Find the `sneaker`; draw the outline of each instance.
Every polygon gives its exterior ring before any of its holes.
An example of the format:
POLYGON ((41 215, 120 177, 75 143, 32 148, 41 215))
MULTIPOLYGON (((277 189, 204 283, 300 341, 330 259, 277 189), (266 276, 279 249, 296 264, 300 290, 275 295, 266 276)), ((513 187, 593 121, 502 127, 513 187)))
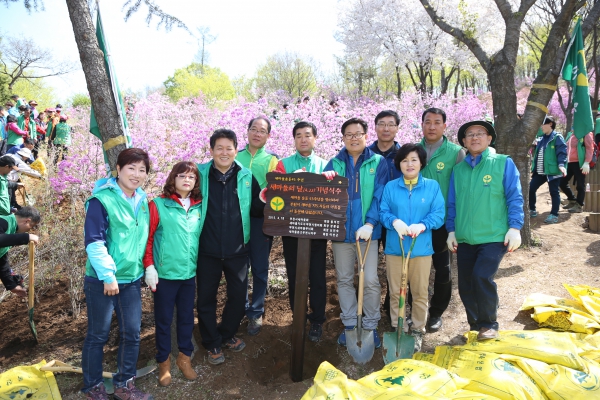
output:
POLYGON ((566 210, 570 209, 577 204, 577 201, 575 200, 566 200, 568 201, 564 204, 563 204, 562 208, 566 210))
POLYGON ((259 334, 262 327, 262 316, 260 316, 256 318, 249 318, 249 323, 247 329, 247 331, 248 335, 253 336, 259 334))
POLYGON ((576 204, 567 210, 571 213, 582 213, 583 211, 583 207, 577 203, 574 203, 576 204))
POLYGON ((230 351, 237 352, 242 351, 245 347, 246 345, 244 341, 234 336, 234 337, 231 338, 227 340, 222 344, 225 349, 232 350, 230 351))
POLYGON ((559 217, 551 214, 544 220, 544 223, 548 224, 552 224, 557 223, 559 222, 558 218, 559 217))
POLYGON ((442 317, 436 317, 430 316, 429 320, 427 324, 427 330, 432 333, 434 333, 438 331, 442 328, 443 324, 442 317))
POLYGON ((116 387, 113 395, 113 399, 122 400, 154 400, 153 396, 147 393, 146 393, 135 387, 134 382, 134 378, 132 378, 127 381, 125 386, 117 388, 116 387))
POLYGON ((310 329, 308 335, 309 340, 313 342, 318 342, 320 339, 322 335, 322 324, 320 323, 311 323, 310 329))
POLYGON ((93 400, 109 400, 109 397, 106 391, 104 384, 101 382, 99 384, 95 386, 86 393, 86 399, 93 400))
POLYGON ((538 212, 535 210, 529 210, 529 212, 530 218, 534 218, 538 216, 538 212))
POLYGON ((339 336, 337 342, 340 345, 345 347, 346 345, 346 334, 345 336, 346 331, 353 330, 354 328, 354 326, 345 326, 345 328, 339 336))
POLYGON ((381 342, 380 338, 376 329, 374 329, 373 332, 374 341, 375 349, 377 349, 381 347, 381 342))
POLYGON ((420 331, 411 330, 411 334, 414 338, 415 343, 414 348, 414 352, 418 352, 421 350, 423 339, 424 333, 420 331))
POLYGON ((207 360, 210 364, 217 365, 223 363, 225 360, 224 356, 220 348, 215 348, 211 350, 208 350, 207 360))

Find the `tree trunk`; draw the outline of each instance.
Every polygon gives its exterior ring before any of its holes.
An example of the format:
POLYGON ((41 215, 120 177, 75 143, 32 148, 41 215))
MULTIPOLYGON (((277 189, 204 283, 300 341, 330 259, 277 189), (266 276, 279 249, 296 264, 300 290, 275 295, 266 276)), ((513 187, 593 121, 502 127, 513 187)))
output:
POLYGON ((105 66, 103 53, 99 47, 87 2, 86 0, 66 0, 73 29, 90 97, 104 145, 109 148, 105 150, 111 171, 116 175, 116 162, 118 154, 127 147, 124 141, 110 140, 124 136, 123 130, 112 89, 105 66), (111 146, 115 142, 120 144, 111 146))
POLYGON ((397 64, 395 67, 395 68, 397 84, 397 97, 400 101, 402 92, 401 89, 401 83, 400 68, 397 64))
POLYGON ((460 78, 461 70, 459 66, 457 69, 457 75, 456 84, 454 90, 454 98, 457 99, 458 95, 458 90, 460 83, 460 78))

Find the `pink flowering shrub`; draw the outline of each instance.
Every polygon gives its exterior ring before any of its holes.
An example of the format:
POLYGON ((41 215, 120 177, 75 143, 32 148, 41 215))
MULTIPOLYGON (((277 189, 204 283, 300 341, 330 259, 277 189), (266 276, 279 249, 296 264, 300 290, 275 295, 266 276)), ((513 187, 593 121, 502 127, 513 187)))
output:
MULTIPOLYGON (((343 146, 340 129, 343 122, 352 117, 361 117, 369 123, 368 144, 376 140, 374 118, 380 111, 388 109, 397 111, 400 116, 399 131, 396 140, 401 144, 419 141, 421 137, 421 114, 426 108, 437 107, 446 111, 448 117, 446 134, 455 141, 458 128, 465 122, 482 118, 492 111, 486 103, 472 93, 456 99, 451 96, 425 97, 415 93, 405 93, 401 99, 375 101, 366 97, 356 100, 336 97, 337 109, 329 107, 329 100, 322 97, 312 98, 307 103, 289 104, 288 110, 284 110, 278 93, 252 102, 235 100, 210 107, 200 98, 182 100, 175 104, 170 102, 166 96, 154 94, 136 102, 135 107, 128 120, 134 146, 147 150, 151 160, 151 173, 145 188, 151 195, 160 192, 171 168, 177 161, 188 160, 199 163, 207 162, 210 158, 209 139, 214 130, 221 128, 230 129, 237 133, 239 150, 247 144, 247 123, 254 117, 261 116, 269 118, 272 124, 272 131, 266 147, 281 158, 293 154, 295 150, 292 135, 292 128, 297 121, 304 120, 314 123, 317 128, 318 134, 315 152, 326 160, 334 157, 343 146)), ((89 109, 68 110, 72 118, 69 123, 74 127, 73 142, 67 158, 59 163, 56 175, 51 178, 52 188, 60 195, 88 196, 96 180, 105 175, 100 141, 89 133, 89 109)))

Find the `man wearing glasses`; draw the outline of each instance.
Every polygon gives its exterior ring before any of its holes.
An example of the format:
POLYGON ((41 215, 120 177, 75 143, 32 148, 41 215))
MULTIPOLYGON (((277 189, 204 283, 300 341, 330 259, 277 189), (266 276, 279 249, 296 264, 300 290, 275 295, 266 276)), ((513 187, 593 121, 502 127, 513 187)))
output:
POLYGON ((345 226, 346 236, 344 242, 331 242, 334 256, 342 321, 345 327, 338 339, 338 344, 346 346, 346 331, 354 329, 357 322, 357 299, 354 285, 355 263, 357 256, 356 242, 360 239, 361 253, 366 259, 364 271, 363 329, 374 331, 375 348, 381 347, 381 342, 376 330, 380 317, 379 305, 381 288, 377 274, 378 254, 378 241, 381 236, 381 226, 379 222, 379 204, 384 187, 390 177, 387 163, 384 158, 366 147, 367 123, 360 118, 352 118, 343 123, 341 130, 345 147, 326 166, 323 173, 329 180, 338 175, 347 177, 349 181, 348 193, 349 197, 345 226), (366 255, 367 242, 373 240, 366 255))
MULTIPOLYGON (((400 172, 394 167, 394 159, 401 146, 395 139, 397 133, 399 128, 398 127, 400 121, 399 116, 394 110, 383 110, 375 118, 375 129, 377 136, 377 140, 372 144, 369 147, 373 152, 380 155, 384 158, 388 165, 390 180, 392 180, 400 176, 400 172)), ((386 237, 382 237, 382 241, 386 237)))
MULTIPOLYGON (((460 146, 452 142, 444 135, 446 128, 446 113, 438 108, 429 108, 422 113, 422 128, 423 138, 419 144, 426 150, 427 158, 427 165, 421 172, 425 178, 436 180, 440 186, 446 203, 451 174, 454 166, 465 159, 465 150, 460 146)), ((442 315, 447 308, 451 300, 452 288, 450 258, 446 241, 448 233, 444 225, 438 229, 432 230, 432 244, 434 252, 432 259, 433 266, 435 270, 434 293, 430 301, 429 314, 429 319, 427 323, 428 332, 438 332, 442 326, 442 315)))
MULTIPOLYGON (((273 237, 263 234, 263 217, 258 218, 252 217, 250 239, 249 245, 250 249, 249 255, 253 280, 252 300, 247 293, 246 314, 249 320, 247 333, 251 336, 257 335, 260 331, 262 326, 262 316, 264 312, 264 304, 267 287, 269 260, 273 237)), ((261 117, 256 117, 249 122, 247 135, 248 143, 246 147, 238 153, 236 159, 246 168, 250 170, 262 189, 267 186, 266 174, 275 170, 278 163, 278 157, 264 148, 267 141, 270 136, 271 124, 268 119, 261 117)))
POLYGON ((458 142, 467 148, 468 153, 464 160, 455 166, 450 179, 447 201, 446 227, 448 232, 447 244, 449 249, 457 255, 459 294, 465 308, 470 329, 478 332, 477 340, 487 340, 497 338, 498 334, 497 309, 499 302, 496 283, 494 279, 504 254, 516 250, 521 244, 520 230, 524 222, 523 201, 518 170, 509 156, 490 152, 489 146, 495 142, 496 134, 493 126, 485 121, 471 121, 461 126, 458 132, 458 142))

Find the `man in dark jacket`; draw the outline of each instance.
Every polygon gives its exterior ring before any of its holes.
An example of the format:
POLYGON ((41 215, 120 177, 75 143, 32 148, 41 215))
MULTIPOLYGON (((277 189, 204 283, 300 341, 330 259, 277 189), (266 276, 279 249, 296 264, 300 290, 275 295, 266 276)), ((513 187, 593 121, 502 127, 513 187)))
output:
POLYGON ((212 364, 219 364, 225 361, 221 347, 235 351, 242 351, 246 344, 235 335, 245 313, 248 261, 250 230, 250 217, 262 217, 264 204, 260 199, 260 186, 250 171, 234 160, 237 154, 237 137, 233 131, 226 129, 219 129, 214 132, 210 139, 210 150, 213 160, 198 166, 201 178, 202 204, 200 222, 202 232, 200 238, 197 268, 197 286, 198 298, 197 303, 199 326, 203 345, 208 351, 208 361, 212 364), (217 305, 217 294, 223 272, 227 283, 227 301, 223 311, 221 324, 217 325, 216 309, 217 305))

